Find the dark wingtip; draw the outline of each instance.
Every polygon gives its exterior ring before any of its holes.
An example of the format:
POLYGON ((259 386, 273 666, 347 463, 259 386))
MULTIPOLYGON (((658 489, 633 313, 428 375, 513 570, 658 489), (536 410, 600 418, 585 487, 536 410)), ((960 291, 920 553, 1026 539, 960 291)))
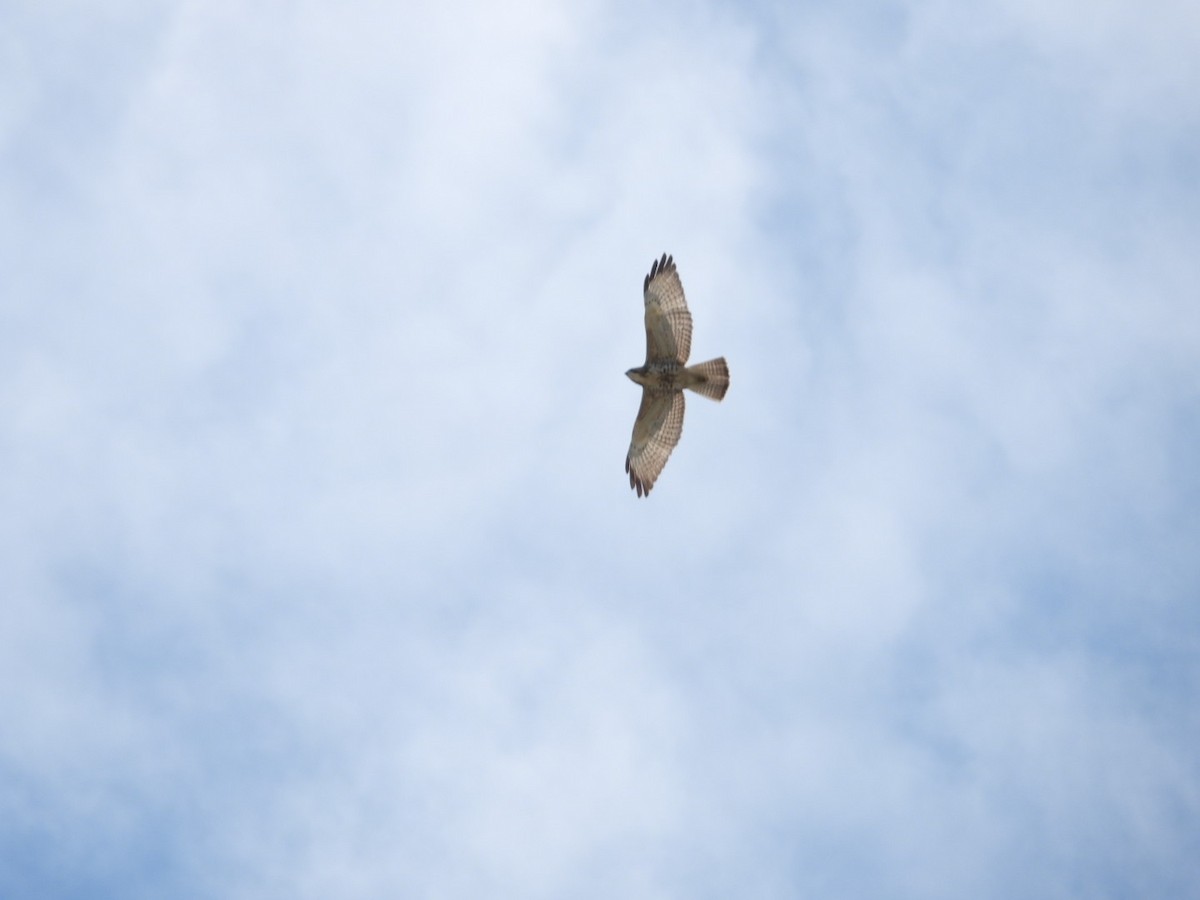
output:
POLYGON ((673 256, 664 252, 660 258, 653 261, 649 274, 645 276, 643 284, 644 293, 648 288, 649 283, 657 274, 674 270, 673 256))
POLYGON ((631 470, 627 456, 626 465, 626 470, 629 474, 631 489, 635 490, 638 497, 647 496, 650 490, 638 476, 631 470))

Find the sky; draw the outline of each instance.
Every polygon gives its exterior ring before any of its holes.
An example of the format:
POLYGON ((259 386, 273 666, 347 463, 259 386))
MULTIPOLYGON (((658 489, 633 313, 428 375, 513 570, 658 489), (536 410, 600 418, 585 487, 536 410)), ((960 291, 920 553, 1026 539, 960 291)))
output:
POLYGON ((1200 8, 1187 0, 625 2, 621 0, 42 3, 8 0, 0 8, 0 889, 4 898, 1017 898, 1200 897, 1200 98, 1200 8), (674 254, 695 320, 694 358, 727 357, 733 381, 723 404, 691 397, 682 440, 648 500, 632 493, 622 467, 640 391, 622 373, 643 361, 641 279, 662 252, 674 254))

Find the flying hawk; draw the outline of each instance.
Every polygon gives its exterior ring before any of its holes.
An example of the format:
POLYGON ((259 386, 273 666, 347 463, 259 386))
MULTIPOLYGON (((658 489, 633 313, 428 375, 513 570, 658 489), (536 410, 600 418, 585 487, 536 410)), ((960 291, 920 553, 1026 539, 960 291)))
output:
POLYGON ((664 253, 661 259, 655 261, 644 281, 645 323, 647 345, 645 365, 626 371, 627 376, 642 387, 643 392, 625 464, 631 485, 639 497, 648 495, 681 436, 685 405, 683 390, 687 388, 716 401, 722 400, 729 385, 729 373, 725 359, 721 357, 691 366, 686 366, 691 344, 692 320, 686 305, 684 292, 673 258, 664 253))

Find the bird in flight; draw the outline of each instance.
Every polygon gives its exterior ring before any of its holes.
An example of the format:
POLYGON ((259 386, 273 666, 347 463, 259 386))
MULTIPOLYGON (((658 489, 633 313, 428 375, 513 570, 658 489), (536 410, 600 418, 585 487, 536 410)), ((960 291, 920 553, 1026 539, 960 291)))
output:
POLYGON ((722 400, 729 385, 729 372, 725 359, 721 357, 691 366, 686 365, 691 346, 692 320, 686 304, 684 292, 673 258, 664 253, 660 260, 655 260, 644 282, 645 323, 647 347, 645 365, 626 371, 627 376, 642 387, 642 398, 635 422, 625 465, 631 485, 639 497, 648 495, 681 436, 685 405, 683 390, 687 388, 716 401, 722 400))

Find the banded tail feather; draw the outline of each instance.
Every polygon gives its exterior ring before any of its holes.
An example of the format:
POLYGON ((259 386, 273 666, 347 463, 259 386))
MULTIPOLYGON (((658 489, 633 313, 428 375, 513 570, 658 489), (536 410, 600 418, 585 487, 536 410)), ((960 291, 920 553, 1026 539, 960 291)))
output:
POLYGON ((723 356, 708 361, 689 366, 686 371, 689 377, 687 387, 700 394, 716 401, 721 401, 726 394, 730 381, 728 366, 723 356))

